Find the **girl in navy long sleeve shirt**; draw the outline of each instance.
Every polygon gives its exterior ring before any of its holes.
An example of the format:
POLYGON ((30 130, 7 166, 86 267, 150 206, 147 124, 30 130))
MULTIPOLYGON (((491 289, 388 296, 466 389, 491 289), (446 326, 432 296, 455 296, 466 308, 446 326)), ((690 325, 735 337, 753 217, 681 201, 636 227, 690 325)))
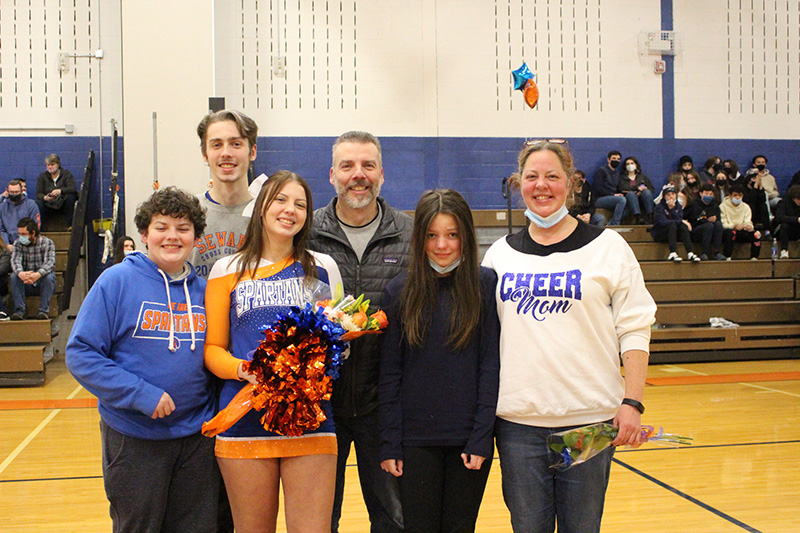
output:
POLYGON ((382 468, 399 478, 405 531, 473 531, 493 456, 493 433, 499 381, 499 326, 494 300, 497 277, 493 271, 478 266, 476 239, 469 206, 460 194, 450 189, 425 192, 417 206, 413 233, 410 271, 399 276, 387 285, 382 299, 389 323, 383 342, 379 388, 382 468))

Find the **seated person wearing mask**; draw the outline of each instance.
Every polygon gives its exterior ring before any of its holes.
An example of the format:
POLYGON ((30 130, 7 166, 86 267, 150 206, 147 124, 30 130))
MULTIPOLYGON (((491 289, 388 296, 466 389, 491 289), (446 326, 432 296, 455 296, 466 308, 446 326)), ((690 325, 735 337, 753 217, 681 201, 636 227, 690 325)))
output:
POLYGON ((11 279, 11 286, 14 302, 14 313, 10 320, 24 320, 26 312, 26 295, 39 296, 39 307, 36 319, 45 320, 49 319, 50 301, 55 290, 55 246, 52 240, 40 235, 37 222, 31 218, 23 218, 17 224, 18 237, 15 242, 11 260, 13 271, 11 279))

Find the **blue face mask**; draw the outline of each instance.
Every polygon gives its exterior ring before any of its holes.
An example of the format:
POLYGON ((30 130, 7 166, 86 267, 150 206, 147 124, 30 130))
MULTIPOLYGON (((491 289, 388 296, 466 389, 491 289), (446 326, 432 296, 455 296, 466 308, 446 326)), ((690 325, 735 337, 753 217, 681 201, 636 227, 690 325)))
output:
POLYGON ((446 274, 452 272, 457 267, 458 267, 461 261, 461 256, 448 265, 443 267, 433 261, 432 259, 428 258, 429 264, 437 273, 442 274, 446 274))
POLYGON ((564 217, 568 215, 568 210, 565 205, 562 205, 561 209, 546 217, 541 217, 532 212, 530 209, 526 209, 525 216, 529 219, 536 225, 541 228, 546 229, 558 224, 564 217))
POLYGON ((713 201, 713 196, 701 196, 701 199, 703 203, 708 205, 709 204, 713 201))
POLYGON ((29 236, 25 235, 26 236, 19 236, 18 239, 19 243, 26 246, 30 244, 30 240, 29 236))
POLYGON ((741 198, 735 198, 731 197, 731 202, 735 205, 737 206, 741 204, 742 200, 741 198))

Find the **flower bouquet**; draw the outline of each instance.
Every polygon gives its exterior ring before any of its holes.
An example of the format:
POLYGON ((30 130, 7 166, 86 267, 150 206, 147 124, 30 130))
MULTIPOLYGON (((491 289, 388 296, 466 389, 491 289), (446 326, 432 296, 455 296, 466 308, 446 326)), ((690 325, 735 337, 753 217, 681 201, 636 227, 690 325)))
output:
POLYGON ((257 385, 247 383, 224 409, 202 426, 202 433, 209 438, 228 430, 251 409, 263 410, 262 424, 267 431, 288 436, 298 436, 318 428, 327 418, 320 403, 331 398, 333 380, 337 379, 348 341, 365 334, 377 333, 388 324, 382 310, 366 317, 369 301, 362 296, 357 299, 350 296, 332 300, 319 301, 313 307, 309 302, 304 309, 293 306, 287 314, 279 315, 275 323, 264 329, 265 338, 253 353, 252 360, 243 363, 243 371, 256 375, 257 385))
POLYGON ((345 332, 339 340, 349 341, 364 335, 382 333, 382 329, 388 325, 387 317, 382 309, 368 316, 370 300, 364 298, 363 294, 356 298, 351 295, 343 296, 342 285, 337 285, 334 298, 326 300, 317 301, 315 305, 316 309, 321 309, 324 314, 332 321, 344 328, 345 332))
MULTIPOLYGON (((548 436, 548 447, 560 455, 561 459, 558 463, 551 465, 551 468, 563 470, 584 462, 597 455, 612 444, 618 433, 618 428, 606 423, 599 423, 565 431, 548 436)), ((664 433, 661 427, 657 433, 653 426, 642 425, 641 430, 642 442, 656 441, 687 445, 691 445, 692 438, 664 433)))

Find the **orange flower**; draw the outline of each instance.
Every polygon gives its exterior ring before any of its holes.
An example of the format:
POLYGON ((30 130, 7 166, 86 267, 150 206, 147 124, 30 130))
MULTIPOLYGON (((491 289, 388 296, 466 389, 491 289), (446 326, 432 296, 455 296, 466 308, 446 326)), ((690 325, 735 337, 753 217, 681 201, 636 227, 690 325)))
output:
POLYGON ((359 311, 354 313, 352 319, 354 324, 360 328, 363 329, 366 327, 368 319, 366 313, 359 311))
POLYGON ((382 329, 388 326, 388 320, 384 310, 380 310, 370 316, 377 321, 379 329, 382 329))

